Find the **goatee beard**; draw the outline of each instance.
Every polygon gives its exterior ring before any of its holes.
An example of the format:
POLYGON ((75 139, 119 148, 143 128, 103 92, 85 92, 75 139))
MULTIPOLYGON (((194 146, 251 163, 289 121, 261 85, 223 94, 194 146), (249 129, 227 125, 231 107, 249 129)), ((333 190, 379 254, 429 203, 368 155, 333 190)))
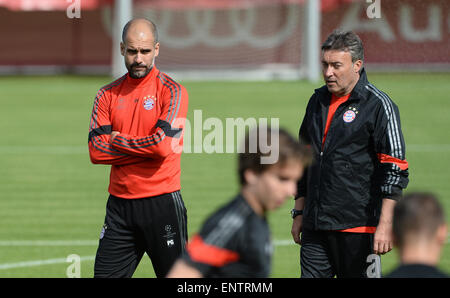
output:
POLYGON ((134 79, 138 79, 143 78, 148 75, 148 73, 152 70, 153 66, 153 65, 144 72, 145 73, 135 72, 133 71, 133 67, 137 65, 132 65, 128 71, 130 77, 134 79))

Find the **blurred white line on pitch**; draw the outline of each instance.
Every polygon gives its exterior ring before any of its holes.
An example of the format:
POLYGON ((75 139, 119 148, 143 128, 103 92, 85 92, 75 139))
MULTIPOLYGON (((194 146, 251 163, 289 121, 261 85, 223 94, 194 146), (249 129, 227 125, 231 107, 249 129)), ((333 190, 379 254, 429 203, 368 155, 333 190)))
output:
POLYGON ((450 144, 406 144, 406 152, 449 152, 450 150, 450 144))
MULTIPOLYGON (((39 260, 33 261, 27 261, 14 263, 10 263, 0 264, 0 270, 19 268, 28 267, 32 267, 45 265, 54 264, 67 263, 67 258, 58 258, 56 259, 39 260)), ((95 256, 85 256, 80 258, 80 261, 91 261, 95 260, 95 256)))
POLYGON ((63 145, 45 146, 31 145, 27 146, 26 144, 22 146, 0 146, 0 153, 3 154, 59 154, 63 155, 70 154, 88 154, 88 146, 83 146, 77 145, 71 146, 63 145))
MULTIPOLYGON (((0 247, 15 247, 38 246, 81 246, 98 246, 98 240, 4 240, 0 241, 0 247)), ((273 246, 282 246, 297 245, 292 239, 278 239, 280 240, 275 239, 273 242, 273 246)), ((447 239, 447 244, 450 244, 450 232, 447 239)))
POLYGON ((296 245, 296 243, 292 240, 294 239, 286 239, 288 240, 284 239, 286 240, 273 240, 273 245, 276 246, 281 246, 296 245))
POLYGON ((98 240, 6 240, 4 241, 0 241, 0 246, 94 246, 98 245, 98 240))
MULTIPOLYGON (((61 155, 84 154, 88 154, 88 148, 87 143, 85 146, 77 145, 69 146, 71 145, 55 145, 51 146, 41 145, 43 146, 35 145, 8 145, 0 146, 0 154, 50 154, 61 155)), ((407 153, 410 152, 450 152, 450 144, 406 144, 406 149, 407 153)))
MULTIPOLYGON (((16 246, 18 247, 23 246, 98 246, 98 240, 4 240, 0 242, 0 247, 16 246)), ((286 239, 288 240, 274 240, 274 246, 284 246, 294 244, 293 240, 286 239)))

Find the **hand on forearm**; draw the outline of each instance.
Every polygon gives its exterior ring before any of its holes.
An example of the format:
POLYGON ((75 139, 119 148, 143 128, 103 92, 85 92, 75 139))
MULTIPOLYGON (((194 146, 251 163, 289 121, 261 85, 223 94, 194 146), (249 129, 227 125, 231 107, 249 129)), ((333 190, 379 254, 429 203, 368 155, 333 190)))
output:
POLYGON ((112 144, 114 140, 115 137, 119 134, 121 133, 118 131, 112 131, 111 135, 110 136, 110 144, 112 144))

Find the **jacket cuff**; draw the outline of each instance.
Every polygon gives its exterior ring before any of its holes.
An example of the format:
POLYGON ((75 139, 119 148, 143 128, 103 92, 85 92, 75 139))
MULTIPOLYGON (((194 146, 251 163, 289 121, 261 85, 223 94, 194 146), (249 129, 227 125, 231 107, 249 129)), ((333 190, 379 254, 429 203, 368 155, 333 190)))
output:
POLYGON ((382 197, 384 199, 388 199, 396 201, 399 201, 401 199, 402 195, 402 190, 401 190, 399 191, 398 191, 392 194, 388 194, 384 193, 382 197))

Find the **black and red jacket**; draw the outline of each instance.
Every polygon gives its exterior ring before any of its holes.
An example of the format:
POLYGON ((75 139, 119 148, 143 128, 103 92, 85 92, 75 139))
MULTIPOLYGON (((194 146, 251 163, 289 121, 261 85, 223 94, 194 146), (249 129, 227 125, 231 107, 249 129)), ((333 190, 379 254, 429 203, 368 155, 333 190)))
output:
POLYGON ((315 161, 307 170, 303 178, 299 181, 297 197, 305 197, 303 228, 317 230, 339 230, 365 226, 376 227, 380 216, 382 199, 386 198, 395 200, 401 196, 402 190, 408 185, 408 164, 405 158, 405 144, 401 129, 398 107, 387 95, 368 82, 364 69, 362 69, 359 81, 352 91, 348 100, 340 105, 331 121, 328 134, 322 147, 322 143, 331 96, 326 86, 316 89, 309 101, 299 134, 302 143, 310 145, 315 155, 315 161))

